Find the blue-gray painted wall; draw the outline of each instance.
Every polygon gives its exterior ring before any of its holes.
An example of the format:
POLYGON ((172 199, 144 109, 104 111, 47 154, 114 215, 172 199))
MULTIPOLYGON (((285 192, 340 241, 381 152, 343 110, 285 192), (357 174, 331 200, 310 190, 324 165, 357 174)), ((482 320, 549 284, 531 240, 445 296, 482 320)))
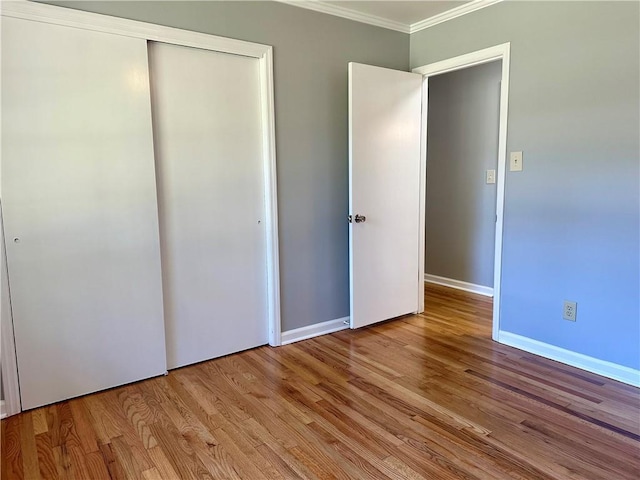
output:
POLYGON ((507 172, 503 243, 501 329, 569 350, 636 369, 640 367, 640 68, 640 2, 503 2, 411 35, 411 67, 415 67, 506 42, 511 42, 511 65, 507 151, 524 151, 524 172, 507 172), (564 299, 577 301, 577 323, 562 320, 562 304, 564 299))

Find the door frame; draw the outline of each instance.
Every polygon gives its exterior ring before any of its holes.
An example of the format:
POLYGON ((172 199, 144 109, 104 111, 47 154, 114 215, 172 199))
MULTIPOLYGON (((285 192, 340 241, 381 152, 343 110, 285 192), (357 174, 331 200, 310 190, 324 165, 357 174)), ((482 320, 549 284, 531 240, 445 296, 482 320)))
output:
POLYGON ((422 116, 422 129, 420 179, 419 279, 419 313, 424 312, 424 280, 425 246, 427 142, 428 82, 430 77, 495 61, 502 60, 499 124, 498 155, 496 211, 494 267, 492 340, 498 341, 500 325, 501 281, 504 207, 506 172, 506 158, 510 57, 510 42, 502 44, 458 56, 412 69, 412 72, 423 75, 422 116))
POLYGON ((172 44, 250 57, 259 59, 260 68, 261 110, 263 130, 262 142, 263 148, 263 176, 265 192, 265 221, 267 296, 267 310, 270 346, 277 346, 281 344, 281 319, 277 193, 273 63, 273 50, 272 46, 238 40, 126 19, 33 2, 23 1, 19 2, 3 2, 0 6, 0 14, 4 16, 66 26, 172 44))

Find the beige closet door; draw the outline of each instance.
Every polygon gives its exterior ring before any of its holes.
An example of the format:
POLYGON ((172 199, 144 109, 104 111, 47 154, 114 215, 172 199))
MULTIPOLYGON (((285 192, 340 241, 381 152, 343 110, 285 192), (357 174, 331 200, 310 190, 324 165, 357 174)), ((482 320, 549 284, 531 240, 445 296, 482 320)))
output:
POLYGON ((27 409, 157 375, 166 371, 160 261, 146 42, 143 40, 13 18, 2 17, 2 190, 9 273, 22 406, 27 409))
POLYGON ((161 235, 168 368, 174 368, 265 344, 268 339, 266 239, 265 234, 265 202, 263 160, 263 127, 261 117, 260 69, 258 59, 169 44, 150 43, 150 60, 161 235))

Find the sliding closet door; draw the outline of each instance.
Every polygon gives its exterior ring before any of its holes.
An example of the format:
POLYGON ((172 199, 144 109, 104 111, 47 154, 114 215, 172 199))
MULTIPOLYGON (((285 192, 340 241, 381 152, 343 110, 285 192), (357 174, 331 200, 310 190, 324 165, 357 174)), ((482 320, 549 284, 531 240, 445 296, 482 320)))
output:
POLYGON ((268 340, 266 289, 265 215, 259 61, 258 59, 154 42, 150 47, 154 128, 159 198, 168 366, 174 368, 265 344, 268 340))
POLYGON ((146 41, 85 30, 2 17, 2 187, 9 274, 22 405, 26 409, 157 375, 166 371, 157 214, 146 41))

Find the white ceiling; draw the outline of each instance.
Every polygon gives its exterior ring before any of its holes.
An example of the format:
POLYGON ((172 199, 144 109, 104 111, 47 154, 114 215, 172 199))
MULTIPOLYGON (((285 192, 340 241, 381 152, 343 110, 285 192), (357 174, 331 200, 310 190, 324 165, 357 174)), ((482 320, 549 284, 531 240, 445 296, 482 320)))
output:
POLYGON ((409 25, 413 24, 460 6, 465 3, 469 3, 469 0, 448 1, 420 0, 407 1, 403 0, 352 1, 348 0, 346 1, 324 1, 323 3, 330 4, 356 11, 362 13, 409 25))
POLYGON ((281 2, 316 11, 341 17, 406 33, 413 33, 432 26, 492 5, 504 0, 372 0, 274 0, 281 2))

